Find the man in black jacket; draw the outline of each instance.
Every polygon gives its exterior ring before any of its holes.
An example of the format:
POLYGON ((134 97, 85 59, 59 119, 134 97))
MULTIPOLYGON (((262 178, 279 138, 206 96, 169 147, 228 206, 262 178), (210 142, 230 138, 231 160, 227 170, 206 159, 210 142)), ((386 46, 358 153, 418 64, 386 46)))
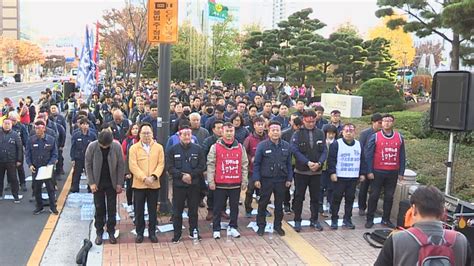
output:
POLYGON ((7 173, 7 178, 11 186, 12 194, 14 198, 15 204, 20 202, 18 194, 19 188, 18 181, 16 177, 16 167, 22 164, 23 158, 23 151, 22 142, 20 138, 16 132, 12 131, 12 121, 8 119, 5 119, 2 124, 2 128, 0 131, 0 199, 2 198, 5 170, 7 173))
POLYGON ((203 173, 206 168, 206 160, 204 152, 200 146, 191 142, 192 131, 187 125, 179 130, 180 143, 171 147, 167 154, 166 161, 167 169, 173 179, 173 222, 174 232, 173 243, 177 243, 181 240, 182 226, 182 213, 187 200, 189 213, 189 229, 190 237, 197 237, 197 240, 200 240, 198 229, 198 208, 200 193, 200 183, 203 173), (197 236, 193 236, 196 229, 197 236))

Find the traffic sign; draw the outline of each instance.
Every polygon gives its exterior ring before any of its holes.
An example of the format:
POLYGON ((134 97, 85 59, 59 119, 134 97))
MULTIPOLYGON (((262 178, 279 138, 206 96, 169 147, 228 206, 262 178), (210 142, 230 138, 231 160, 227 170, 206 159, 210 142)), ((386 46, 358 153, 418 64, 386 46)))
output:
POLYGON ((148 0, 148 42, 153 43, 165 43, 172 44, 177 42, 178 36, 178 0, 148 0))

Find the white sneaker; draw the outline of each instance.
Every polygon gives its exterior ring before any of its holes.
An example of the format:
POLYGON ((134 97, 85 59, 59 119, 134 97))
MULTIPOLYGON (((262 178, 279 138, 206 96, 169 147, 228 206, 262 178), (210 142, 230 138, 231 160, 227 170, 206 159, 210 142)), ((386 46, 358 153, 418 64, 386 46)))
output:
POLYGON ((128 213, 130 213, 134 212, 133 205, 127 205, 126 209, 128 213))
POLYGON ((231 236, 234 238, 239 238, 241 236, 237 229, 233 228, 231 228, 230 231, 231 236))
POLYGON ((216 231, 214 232, 213 233, 213 238, 216 239, 220 239, 221 238, 220 231, 216 231))

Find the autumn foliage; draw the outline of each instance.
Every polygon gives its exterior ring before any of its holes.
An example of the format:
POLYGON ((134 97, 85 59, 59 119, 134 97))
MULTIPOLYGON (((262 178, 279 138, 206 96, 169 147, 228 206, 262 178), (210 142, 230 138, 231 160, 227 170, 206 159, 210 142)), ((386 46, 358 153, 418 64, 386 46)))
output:
POLYGON ((422 84, 425 91, 426 92, 431 93, 432 88, 432 77, 429 75, 417 75, 413 77, 412 80, 411 86, 413 90, 413 93, 419 93, 418 89, 419 89, 421 84, 422 84))
POLYGON ((9 61, 13 61, 18 67, 26 66, 33 63, 40 63, 40 64, 44 62, 44 54, 39 46, 31 42, 23 40, 18 40, 7 38, 0 37, 0 57, 1 57, 9 61))
POLYGON ((380 37, 389 40, 391 45, 389 51, 393 59, 397 62, 399 67, 407 66, 411 65, 414 59, 415 55, 415 50, 412 36, 401 28, 393 30, 389 29, 386 25, 387 21, 394 19, 400 18, 406 20, 405 16, 397 15, 392 16, 384 17, 379 25, 371 29, 368 34, 369 39, 374 39, 380 37))

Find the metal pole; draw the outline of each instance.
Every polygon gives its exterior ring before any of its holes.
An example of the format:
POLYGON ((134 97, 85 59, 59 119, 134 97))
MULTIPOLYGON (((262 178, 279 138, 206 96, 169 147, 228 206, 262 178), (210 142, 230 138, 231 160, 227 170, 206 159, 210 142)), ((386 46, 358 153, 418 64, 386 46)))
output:
MULTIPOLYGON (((165 147, 170 131, 170 92, 171 70, 171 44, 160 44, 159 55, 159 78, 158 117, 157 122, 158 124, 157 141, 165 147)), ((168 189, 169 187, 168 176, 165 170, 160 178, 160 184, 161 186, 159 195, 160 207, 160 213, 170 213, 171 208, 171 204, 169 200, 169 194, 168 189)))
POLYGON ((454 134, 451 130, 450 134, 449 143, 448 153, 447 170, 446 186, 445 190, 445 194, 448 195, 450 194, 451 181, 452 177, 453 156, 454 142, 454 134))

